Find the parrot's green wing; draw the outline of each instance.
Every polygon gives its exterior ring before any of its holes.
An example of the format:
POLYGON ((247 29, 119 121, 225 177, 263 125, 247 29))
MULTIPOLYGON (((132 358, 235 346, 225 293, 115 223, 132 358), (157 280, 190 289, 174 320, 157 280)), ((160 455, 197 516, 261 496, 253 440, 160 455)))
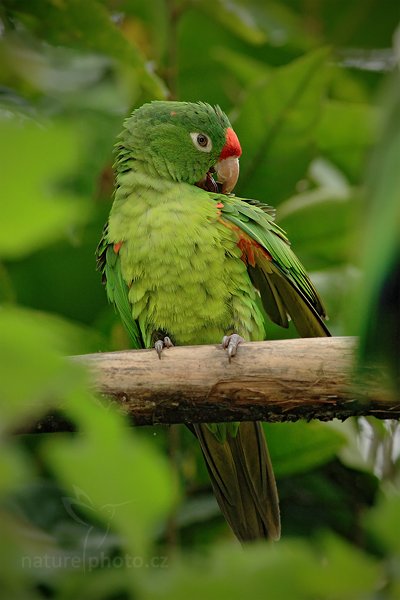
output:
POLYGON ((119 253, 115 250, 115 245, 108 241, 108 225, 106 224, 103 231, 102 237, 97 248, 96 253, 97 268, 100 272, 102 276, 102 280, 105 285, 108 299, 114 306, 119 314, 124 325, 132 341, 133 348, 145 348, 144 343, 137 323, 132 316, 132 308, 129 300, 128 293, 129 289, 122 276, 119 253))
POLYGON ((284 231, 274 221, 273 214, 261 206, 261 203, 229 196, 213 196, 221 205, 221 221, 237 234, 238 244, 242 251, 242 260, 246 263, 250 278, 260 293, 264 309, 273 322, 283 327, 288 327, 288 317, 291 318, 301 337, 321 337, 331 335, 323 320, 326 315, 322 301, 299 260, 293 252, 284 231))

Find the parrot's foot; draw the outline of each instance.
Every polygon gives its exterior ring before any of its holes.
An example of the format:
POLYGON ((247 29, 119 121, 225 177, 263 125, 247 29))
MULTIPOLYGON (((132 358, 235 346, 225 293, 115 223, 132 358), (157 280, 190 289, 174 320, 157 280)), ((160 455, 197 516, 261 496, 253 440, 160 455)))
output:
POLYGON ((238 347, 240 343, 245 341, 243 337, 237 334, 230 334, 232 335, 227 335, 223 337, 222 343, 222 347, 227 350, 229 361, 230 363, 232 357, 236 355, 238 347))
POLYGON ((164 340, 157 340, 154 345, 155 350, 156 349, 159 359, 161 359, 161 355, 164 348, 168 348, 173 347, 173 344, 171 340, 168 336, 167 336, 162 339, 164 340))

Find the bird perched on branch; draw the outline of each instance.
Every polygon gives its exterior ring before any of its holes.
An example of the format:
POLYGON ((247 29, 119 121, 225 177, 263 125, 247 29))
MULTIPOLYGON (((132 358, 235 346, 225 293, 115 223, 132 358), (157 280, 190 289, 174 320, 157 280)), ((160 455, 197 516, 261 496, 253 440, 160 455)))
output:
MULTIPOLYGON (((127 119, 116 146, 116 185, 113 205, 97 251, 98 267, 102 274, 109 300, 114 304, 136 348, 155 348, 160 358, 165 348, 176 345, 222 343, 230 360, 242 340, 264 340, 267 317, 284 328, 292 320, 300 336, 313 337, 330 335, 323 321, 325 313, 321 300, 303 267, 291 249, 285 233, 274 221, 274 209, 258 201, 234 197, 232 193, 239 175, 240 143, 227 117, 219 108, 202 103, 156 101, 142 106, 127 119)), ((192 429, 199 441, 219 506, 235 535, 242 541, 264 538, 280 539, 279 505, 275 480, 261 423, 243 422, 224 424, 193 424, 192 429)))

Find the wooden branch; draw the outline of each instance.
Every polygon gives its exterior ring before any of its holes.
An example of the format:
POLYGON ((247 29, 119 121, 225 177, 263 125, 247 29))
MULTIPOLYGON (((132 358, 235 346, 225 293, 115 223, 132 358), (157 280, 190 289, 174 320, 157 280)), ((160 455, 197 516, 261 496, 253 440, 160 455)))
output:
POLYGON ((379 418, 400 418, 400 400, 383 387, 378 369, 365 369, 356 381, 353 364, 356 345, 355 338, 338 337, 245 343, 240 345, 237 356, 229 364, 226 352, 219 346, 176 347, 164 350, 160 361, 154 350, 137 350, 79 356, 72 359, 88 367, 95 390, 110 398, 131 415, 136 424, 212 422, 255 420, 280 421, 317 418, 321 420, 342 419, 355 415, 372 415, 379 418))

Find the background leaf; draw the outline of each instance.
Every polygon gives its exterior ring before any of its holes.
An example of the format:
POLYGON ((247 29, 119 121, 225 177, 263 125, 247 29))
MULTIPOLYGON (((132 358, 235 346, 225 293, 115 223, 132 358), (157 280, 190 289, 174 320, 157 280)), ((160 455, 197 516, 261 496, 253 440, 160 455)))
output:
POLYGON ((82 224, 88 215, 88 208, 67 190, 55 189, 61 185, 61 176, 66 177, 69 170, 76 167, 79 148, 77 139, 72 130, 62 126, 56 127, 52 126, 42 127, 34 123, 26 123, 23 127, 14 122, 1 122, 0 144, 1 148, 3 172, 3 196, 2 217, 0 225, 0 255, 6 258, 19 257, 68 234, 72 227, 82 224), (54 147, 60 148, 57 153, 53 152, 54 147))
POLYGON ((264 428, 273 461, 275 473, 278 477, 306 471, 326 462, 335 456, 338 451, 345 442, 345 437, 336 431, 319 422, 306 423, 300 422, 286 423, 264 424, 264 428))
POLYGON ((244 101, 234 125, 244 149, 241 165, 241 176, 237 193, 254 197, 265 184, 263 199, 268 203, 270 198, 274 198, 274 205, 293 192, 297 181, 305 174, 314 152, 314 133, 318 122, 322 96, 327 82, 327 71, 324 66, 328 57, 328 52, 324 49, 317 51, 275 71, 263 84, 252 90, 244 101))
POLYGON ((29 423, 29 419, 41 416, 51 406, 56 407, 59 401, 69 395, 77 385, 82 384, 83 378, 81 370, 61 357, 57 350, 61 346, 54 331, 42 321, 37 322, 34 313, 19 308, 3 307, 0 312, 0 398, 2 418, 1 429, 29 423))
POLYGON ((54 45, 59 45, 102 53, 128 64, 133 68, 137 69, 143 84, 150 92, 161 98, 165 95, 162 86, 158 79, 146 70, 144 61, 136 47, 127 41, 113 22, 111 16, 101 4, 95 0, 85 0, 84 4, 76 0, 68 0, 68 2, 56 2, 49 0, 38 0, 33 3, 28 0, 5 0, 4 4, 6 11, 13 14, 39 37, 54 45))
POLYGON ((142 556, 148 553, 151 538, 160 519, 171 506, 175 494, 173 477, 166 462, 151 444, 128 431, 121 417, 115 412, 91 403, 88 398, 77 396, 68 409, 70 415, 77 417, 83 428, 84 435, 78 439, 61 439, 49 441, 44 448, 49 462, 58 474, 62 482, 74 492, 73 499, 84 512, 93 505, 99 516, 109 526, 118 529, 124 543, 132 552, 142 556), (125 477, 112 477, 117 465, 125 477), (97 463, 102 469, 92 469, 97 463), (77 472, 75 465, 79 462, 80 467, 77 472), (104 440, 100 447, 97 440, 104 440), (83 490, 80 497, 76 490, 83 490))

